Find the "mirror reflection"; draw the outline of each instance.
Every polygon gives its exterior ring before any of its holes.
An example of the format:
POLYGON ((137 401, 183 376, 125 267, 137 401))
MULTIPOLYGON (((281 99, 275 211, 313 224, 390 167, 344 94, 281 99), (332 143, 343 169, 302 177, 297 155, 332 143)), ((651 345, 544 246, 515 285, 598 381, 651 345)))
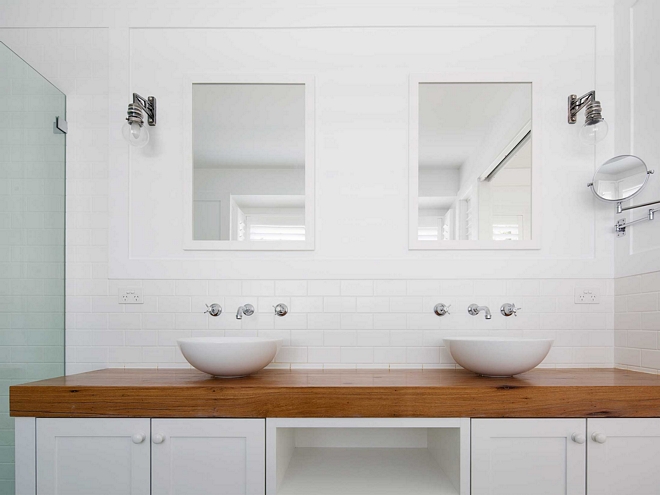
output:
POLYGON ((193 240, 256 241, 305 241, 305 84, 218 84, 193 84, 192 102, 193 160, 193 240))
POLYGON ((531 239, 532 172, 531 83, 419 83, 418 184, 418 241, 481 240, 515 241, 531 239))
POLYGON ((613 158, 604 163, 598 170, 595 175, 591 186, 594 193, 601 199, 608 201, 621 201, 629 199, 639 192, 643 187, 648 179, 648 170, 646 165, 640 158, 630 155, 621 155, 613 158))

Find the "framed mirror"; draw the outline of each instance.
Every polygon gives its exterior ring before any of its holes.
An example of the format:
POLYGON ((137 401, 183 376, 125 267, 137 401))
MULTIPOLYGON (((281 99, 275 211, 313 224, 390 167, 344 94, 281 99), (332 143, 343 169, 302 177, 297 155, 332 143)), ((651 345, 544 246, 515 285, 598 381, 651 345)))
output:
POLYGON ((184 248, 194 250, 312 250, 314 244, 314 78, 295 76, 203 76, 189 76, 185 81, 186 103, 186 143, 184 248))
POLYGON ((411 249, 534 249, 540 244, 533 236, 537 214, 534 210, 534 178, 532 112, 532 82, 446 82, 432 76, 412 76, 410 83, 410 213, 409 245, 411 249))
POLYGON ((638 194, 646 184, 651 173, 643 160, 636 156, 630 155, 622 155, 607 160, 596 172, 592 181, 588 186, 599 199, 609 202, 619 202, 629 200, 638 194))

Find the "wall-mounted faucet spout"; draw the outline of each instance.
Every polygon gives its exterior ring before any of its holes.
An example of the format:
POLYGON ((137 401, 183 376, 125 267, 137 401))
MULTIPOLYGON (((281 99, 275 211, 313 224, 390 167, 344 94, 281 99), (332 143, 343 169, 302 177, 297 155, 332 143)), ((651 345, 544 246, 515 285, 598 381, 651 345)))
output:
POLYGON ((239 306, 239 307, 236 314, 236 319, 241 320, 243 317, 243 315, 248 316, 250 316, 254 314, 254 307, 250 304, 244 304, 246 305, 239 306))
POLYGON ((473 316, 477 316, 481 311, 485 311, 485 319, 490 320, 492 317, 490 310, 488 306, 479 306, 476 304, 472 304, 468 306, 468 313, 473 316))

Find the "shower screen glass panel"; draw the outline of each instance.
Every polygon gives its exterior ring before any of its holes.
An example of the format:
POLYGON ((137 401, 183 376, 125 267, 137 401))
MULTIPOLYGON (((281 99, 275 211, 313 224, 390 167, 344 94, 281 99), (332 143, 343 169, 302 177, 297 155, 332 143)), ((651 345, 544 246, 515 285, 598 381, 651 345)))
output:
POLYGON ((0 395, 0 494, 14 494, 14 421, 9 416, 9 385, 62 375, 64 370, 65 154, 65 135, 55 127, 56 118, 65 119, 65 95, 2 43, 0 45, 0 395))

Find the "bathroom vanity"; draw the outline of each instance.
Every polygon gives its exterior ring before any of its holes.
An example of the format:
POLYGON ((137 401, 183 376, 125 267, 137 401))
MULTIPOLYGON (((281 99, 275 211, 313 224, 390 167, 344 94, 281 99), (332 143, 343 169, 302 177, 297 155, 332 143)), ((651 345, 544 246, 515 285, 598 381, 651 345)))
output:
POLYGON ((267 370, 240 380, 219 380, 194 370, 124 370, 112 369, 58 378, 10 388, 11 413, 16 419, 17 494, 129 494, 211 493, 223 495, 248 494, 289 495, 316 494, 401 494, 438 495, 525 494, 652 495, 660 492, 660 377, 621 370, 537 370, 512 378, 483 378, 462 370, 338 371, 291 371, 267 370))

